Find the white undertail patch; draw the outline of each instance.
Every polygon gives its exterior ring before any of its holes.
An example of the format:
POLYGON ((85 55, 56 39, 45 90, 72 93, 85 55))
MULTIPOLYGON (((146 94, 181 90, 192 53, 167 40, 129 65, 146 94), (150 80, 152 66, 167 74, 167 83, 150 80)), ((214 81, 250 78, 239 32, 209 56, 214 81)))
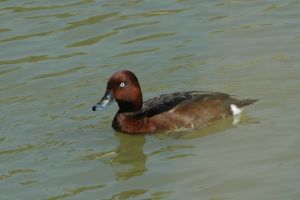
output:
POLYGON ((233 115, 238 115, 243 111, 236 106, 237 105, 232 104, 230 104, 230 107, 233 115))
POLYGON ((237 105, 231 104, 230 106, 233 116, 233 120, 232 124, 235 125, 239 123, 240 119, 240 113, 243 111, 236 106, 237 105))

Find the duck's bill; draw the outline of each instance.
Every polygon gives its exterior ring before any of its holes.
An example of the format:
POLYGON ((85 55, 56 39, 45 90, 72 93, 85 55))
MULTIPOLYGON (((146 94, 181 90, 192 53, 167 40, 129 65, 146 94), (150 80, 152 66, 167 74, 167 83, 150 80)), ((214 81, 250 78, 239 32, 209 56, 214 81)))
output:
POLYGON ((98 111, 102 110, 111 104, 115 101, 115 98, 111 90, 110 92, 106 92, 102 99, 101 100, 101 101, 94 105, 92 108, 93 111, 98 111))

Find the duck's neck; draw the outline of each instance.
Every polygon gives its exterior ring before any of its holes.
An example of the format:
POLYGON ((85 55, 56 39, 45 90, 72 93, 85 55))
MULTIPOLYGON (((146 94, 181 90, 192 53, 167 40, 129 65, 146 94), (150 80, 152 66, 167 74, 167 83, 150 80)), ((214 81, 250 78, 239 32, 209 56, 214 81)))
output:
POLYGON ((136 79, 135 87, 130 88, 128 95, 126 95, 126 98, 116 100, 119 106, 119 112, 136 112, 141 110, 143 105, 143 98, 140 86, 137 80, 136 79))
POLYGON ((131 102, 127 101, 121 101, 117 102, 119 107, 119 111, 118 111, 119 113, 128 112, 136 112, 141 110, 143 105, 143 101, 142 100, 140 101, 131 102))

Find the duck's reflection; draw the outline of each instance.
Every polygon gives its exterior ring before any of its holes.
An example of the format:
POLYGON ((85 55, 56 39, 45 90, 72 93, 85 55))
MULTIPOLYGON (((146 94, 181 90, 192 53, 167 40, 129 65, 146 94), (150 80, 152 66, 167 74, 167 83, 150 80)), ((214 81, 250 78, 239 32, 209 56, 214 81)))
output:
POLYGON ((168 134, 160 134, 150 135, 160 140, 168 139, 173 138, 167 144, 167 146, 165 142, 158 144, 154 151, 147 154, 144 153, 144 146, 147 139, 146 135, 132 135, 117 133, 115 135, 119 143, 114 150, 108 151, 110 152, 105 152, 105 156, 102 155, 97 157, 109 157, 108 164, 114 166, 120 166, 119 170, 115 174, 117 180, 122 181, 130 179, 134 177, 140 176, 144 175, 147 171, 147 158, 153 156, 159 156, 163 159, 178 159, 194 155, 193 151, 194 147, 188 143, 182 142, 182 139, 193 139, 224 131, 235 127, 239 124, 249 124, 258 123, 259 121, 246 115, 241 115, 239 119, 232 117, 217 121, 210 125, 201 129, 192 131, 173 132, 168 134), (167 152, 168 156, 164 157, 165 156, 167 152))
POLYGON ((116 176, 117 180, 126 180, 131 178, 134 177, 143 175, 147 170, 146 165, 147 155, 145 154, 143 149, 146 142, 146 139, 144 135, 130 135, 118 133, 116 133, 116 136, 119 140, 119 145, 117 146, 115 151, 116 155, 112 158, 111 163, 113 164, 124 165, 130 168, 120 172, 116 172, 116 176))
POLYGON ((239 125, 248 124, 252 124, 259 123, 259 120, 248 115, 244 114, 245 115, 234 116, 230 117, 220 120, 214 122, 211 125, 198 130, 195 130, 191 132, 184 134, 179 134, 178 137, 183 138, 189 139, 202 137, 208 135, 220 132, 222 132, 229 129, 237 127, 239 125))

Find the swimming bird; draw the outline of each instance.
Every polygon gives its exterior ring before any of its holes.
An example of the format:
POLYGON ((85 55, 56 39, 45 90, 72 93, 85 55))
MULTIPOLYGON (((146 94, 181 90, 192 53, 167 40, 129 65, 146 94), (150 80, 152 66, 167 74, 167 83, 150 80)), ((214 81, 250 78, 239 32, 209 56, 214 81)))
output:
POLYGON ((192 129, 204 127, 212 123, 213 121, 221 119, 234 115, 239 115, 241 112, 241 107, 254 103, 257 99, 246 99, 240 100, 232 97, 231 95, 219 92, 201 91, 192 91, 178 92, 167 94, 163 94, 145 101, 143 101, 143 97, 140 85, 136 76, 133 72, 126 70, 116 72, 109 78, 104 96, 99 102, 92 107, 92 111, 98 111, 103 109, 114 102, 117 102, 119 109, 114 118, 111 126, 117 131, 132 134, 156 133, 159 132, 172 131, 178 129, 192 129))

